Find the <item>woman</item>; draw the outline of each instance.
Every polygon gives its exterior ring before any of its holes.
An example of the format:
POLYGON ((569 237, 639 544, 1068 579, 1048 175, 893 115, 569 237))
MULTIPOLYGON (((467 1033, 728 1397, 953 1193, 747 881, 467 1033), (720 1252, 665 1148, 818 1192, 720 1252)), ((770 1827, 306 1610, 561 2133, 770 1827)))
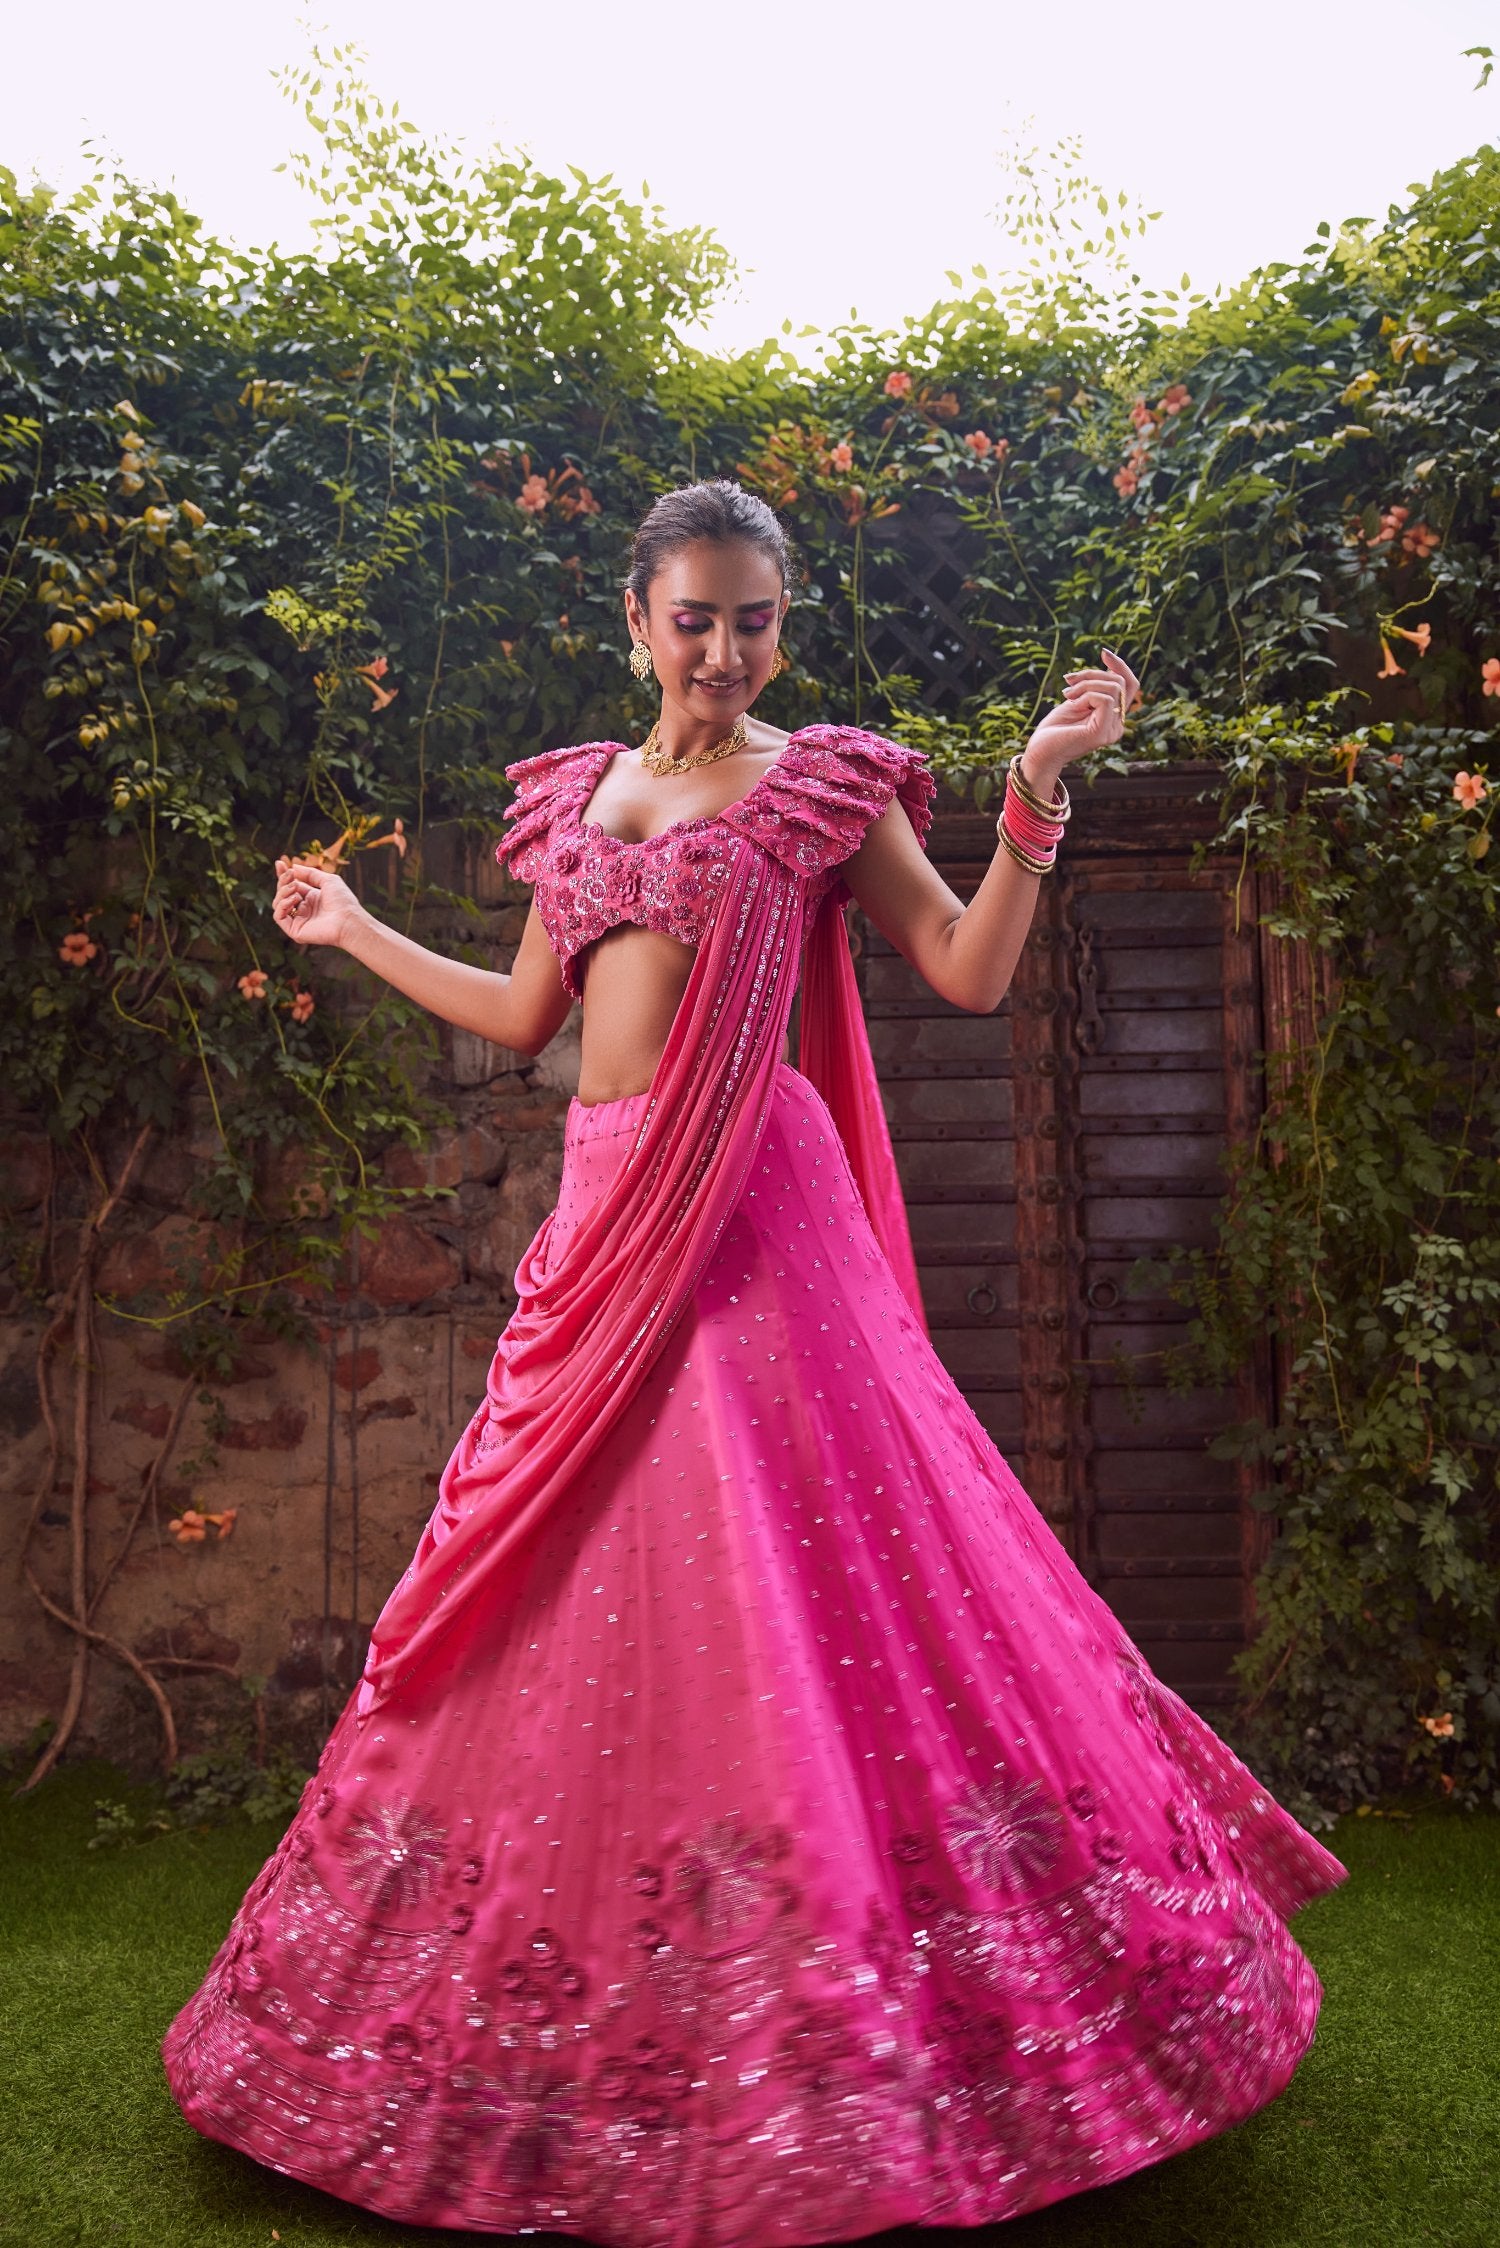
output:
POLYGON ((479 2231, 556 2230, 623 2245, 817 2243, 900 2225, 992 2222, 1120 2176, 1226 2128, 1279 2094, 1311 2039, 1322 1991, 1285 1921, 1345 1869, 1272 1800, 1203 1721, 1158 1680, 1034 1509, 932 1350, 848 952, 843 903, 851 896, 947 1002, 988 1013, 1003 999, 1068 813, 1064 768, 1119 736, 1137 682, 1116 656, 1075 675, 1010 772, 993 863, 966 907, 923 857, 933 783, 920 755, 854 727, 780 732, 746 717, 773 671, 790 589, 786 544, 769 508, 718 482, 664 496, 639 531, 625 602, 634 668, 661 681, 662 713, 645 745, 556 748, 519 762, 501 857, 536 890, 509 976, 445 961, 371 919, 334 873, 281 860, 274 916, 294 942, 335 944, 450 1022, 534 1055, 583 998, 583 1052, 558 1201, 524 1255, 488 1385, 294 1822, 164 2046, 173 2092, 199 2130, 387 2217, 479 2231), (780 1059, 800 970, 800 1069, 780 1059))

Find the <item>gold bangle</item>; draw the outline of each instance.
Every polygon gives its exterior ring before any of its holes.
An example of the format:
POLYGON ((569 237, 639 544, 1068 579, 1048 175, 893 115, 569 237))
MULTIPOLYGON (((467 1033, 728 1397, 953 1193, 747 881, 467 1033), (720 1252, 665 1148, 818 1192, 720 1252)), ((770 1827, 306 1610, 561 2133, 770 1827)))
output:
POLYGON ((1039 877, 1052 871, 1056 860, 1043 861, 1035 858, 1013 842, 997 820, 997 836, 1002 845, 1017 863, 1030 873, 1039 877))
POLYGON ((1071 817, 1073 808, 1065 784, 1059 779, 1055 785, 1057 793, 1052 803, 1045 802, 1027 781, 1021 767, 1022 752, 1013 756, 1008 768, 1008 778, 1010 785, 1014 786, 1023 803, 1036 814, 1062 825, 1071 817))

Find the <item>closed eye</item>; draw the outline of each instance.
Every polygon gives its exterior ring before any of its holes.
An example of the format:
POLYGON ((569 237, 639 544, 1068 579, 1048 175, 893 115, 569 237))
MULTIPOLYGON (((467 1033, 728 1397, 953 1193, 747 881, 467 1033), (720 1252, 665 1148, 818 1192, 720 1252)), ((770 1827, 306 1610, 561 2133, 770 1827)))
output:
MULTIPOLYGON (((709 629, 710 619, 685 615, 674 618, 673 622, 678 630, 690 636, 700 637, 709 629)), ((770 619, 751 620, 747 618, 740 622, 739 631, 754 636, 764 633, 769 627, 770 619)))

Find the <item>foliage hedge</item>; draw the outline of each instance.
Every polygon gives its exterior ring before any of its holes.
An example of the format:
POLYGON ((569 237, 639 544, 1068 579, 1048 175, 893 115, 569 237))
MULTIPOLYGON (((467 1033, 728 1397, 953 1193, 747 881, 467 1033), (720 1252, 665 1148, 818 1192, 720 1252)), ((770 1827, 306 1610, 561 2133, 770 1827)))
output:
MULTIPOLYGON (((410 1012, 389 996, 356 1009, 280 942, 266 912, 266 858, 293 843, 383 853, 397 912, 415 909, 429 822, 496 823, 506 762, 554 741, 641 731, 649 706, 627 672, 618 590, 629 529, 656 492, 701 473, 738 473, 782 510, 806 564, 788 636, 794 663, 765 706, 783 724, 844 712, 905 734, 978 804, 1066 668, 1104 641, 1128 651, 1149 691, 1128 762, 1193 756, 1217 770, 1223 849, 1279 875, 1278 934, 1321 955, 1325 1000, 1307 1045, 1280 1058, 1285 1092, 1232 1181, 1215 1250, 1173 1260, 1171 1280, 1194 1311, 1181 1379, 1229 1369, 1268 1327, 1294 1369, 1276 1426, 1227 1431, 1221 1447, 1261 1458, 1279 1530, 1260 1588, 1265 1627, 1245 1658, 1237 1738, 1310 1812, 1411 1782, 1500 1799, 1495 1461, 1500 1419, 1494 796, 1486 781, 1500 699, 1495 503, 1500 487, 1500 155, 1485 147, 1377 222, 1352 222, 1212 304, 1147 298, 1122 267, 1130 215, 1110 206, 1084 244, 1091 191, 1037 173, 1021 223, 1041 249, 1036 275, 1003 289, 980 274, 901 332, 835 331, 810 367, 784 343, 723 360, 680 340, 727 276, 719 247, 599 183, 498 155, 476 163, 415 133, 336 57, 295 84, 314 137, 300 172, 323 209, 313 252, 247 252, 214 240, 172 197, 108 177, 68 204, 0 173, 0 738, 10 913, 0 943, 0 1062, 16 1110, 43 1117, 63 1174, 94 1183, 122 1125, 169 1131, 208 1108, 213 1156, 196 1190, 208 1245, 174 1297, 121 1307, 164 1324, 204 1372, 390 1205, 368 1155, 422 1122, 410 1012), (887 623, 909 608, 908 540, 935 527, 964 558, 962 635, 984 658, 979 690, 960 697, 892 661, 887 623), (293 1163, 308 1213, 289 1265, 284 1206, 267 1189, 293 1163)), ((11 1228, 18 1274, 41 1299, 51 1286, 35 1232, 11 1228)))

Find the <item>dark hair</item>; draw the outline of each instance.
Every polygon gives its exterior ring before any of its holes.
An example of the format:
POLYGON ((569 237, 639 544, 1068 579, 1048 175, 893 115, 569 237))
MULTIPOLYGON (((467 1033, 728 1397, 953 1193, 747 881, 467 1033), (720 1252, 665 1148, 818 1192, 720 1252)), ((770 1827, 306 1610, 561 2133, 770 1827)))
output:
POLYGON ((798 571, 789 538, 767 502, 728 479, 714 479, 675 489, 660 496, 636 530, 626 585, 645 606, 648 588, 670 554, 693 542, 746 543, 776 562, 784 589, 790 590, 798 571))

